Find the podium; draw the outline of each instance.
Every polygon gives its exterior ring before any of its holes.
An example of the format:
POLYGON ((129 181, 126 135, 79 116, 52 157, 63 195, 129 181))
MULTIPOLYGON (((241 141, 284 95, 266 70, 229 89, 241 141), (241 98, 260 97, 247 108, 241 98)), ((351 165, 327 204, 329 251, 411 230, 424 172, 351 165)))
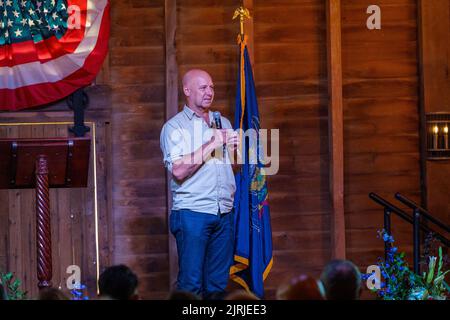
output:
POLYGON ((91 138, 59 138, 37 139, 0 139, 0 189, 17 189, 36 188, 36 232, 37 266, 38 287, 41 289, 52 286, 51 218, 50 213, 50 203, 49 188, 80 188, 87 187, 91 138))

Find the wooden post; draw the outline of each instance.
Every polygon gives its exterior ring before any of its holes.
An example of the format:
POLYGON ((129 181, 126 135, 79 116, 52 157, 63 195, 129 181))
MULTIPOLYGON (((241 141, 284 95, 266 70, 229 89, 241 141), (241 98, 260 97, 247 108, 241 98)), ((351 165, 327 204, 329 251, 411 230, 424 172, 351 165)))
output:
MULTIPOLYGON (((177 18, 177 0, 165 0, 165 37, 166 87, 166 97, 165 120, 166 121, 175 115, 178 111, 178 67, 176 59, 176 40, 177 18)), ((178 261, 175 238, 171 236, 169 223, 167 223, 168 227, 169 263, 169 287, 172 289, 176 281, 178 270, 178 261)), ((169 221, 169 217, 172 205, 172 197, 170 187, 170 183, 171 179, 170 175, 166 171, 167 201, 167 221, 169 221)))
POLYGON ((36 212, 37 216, 36 225, 37 267, 38 285, 39 289, 51 287, 52 269, 51 227, 50 214, 49 183, 49 176, 48 161, 46 156, 39 156, 36 160, 36 212))
POLYGON ((419 0, 417 13, 418 13, 417 19, 418 23, 418 45, 419 67, 420 91, 419 102, 420 136, 420 176, 421 206, 426 209, 428 209, 427 184, 427 137, 428 135, 426 121, 425 99, 424 64, 424 45, 423 47, 424 39, 424 17, 422 17, 426 12, 426 5, 423 0, 419 0))
POLYGON ((330 189, 332 205, 332 254, 333 258, 345 259, 345 228, 344 205, 344 161, 343 138, 343 106, 342 83, 341 19, 341 4, 340 0, 327 0, 326 4, 327 20, 327 47, 328 63, 329 113, 329 141, 330 163, 330 189))

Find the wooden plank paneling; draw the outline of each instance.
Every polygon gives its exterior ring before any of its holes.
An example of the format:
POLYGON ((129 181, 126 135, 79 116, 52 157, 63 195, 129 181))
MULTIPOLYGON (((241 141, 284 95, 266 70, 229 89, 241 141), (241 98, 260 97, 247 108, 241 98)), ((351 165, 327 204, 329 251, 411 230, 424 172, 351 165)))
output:
MULTIPOLYGON (((418 90, 418 8, 416 0, 377 0, 382 10, 382 29, 369 31, 366 27, 368 0, 244 0, 244 4, 253 9, 247 27, 263 128, 280 129, 280 174, 268 178, 274 245, 274 265, 266 284, 266 296, 271 298, 280 283, 299 273, 308 273, 316 277, 338 247, 330 245, 336 216, 331 200, 342 198, 342 190, 330 181, 343 181, 335 172, 344 171, 345 236, 347 257, 364 269, 382 254, 382 245, 376 237, 376 230, 381 228, 383 211, 366 196, 372 190, 391 200, 394 193, 400 191, 418 201, 420 197, 418 90), (327 25, 326 12, 330 5, 340 2, 342 19, 330 19, 327 25), (339 100, 339 55, 342 51, 342 111, 339 100), (328 127, 329 123, 340 124, 339 116, 343 116, 343 127, 328 127), (342 34, 340 50, 335 46, 339 30, 342 34), (335 147, 343 144, 343 161, 335 147), (327 65, 328 55, 336 60, 327 65), (327 43, 327 29, 331 34, 327 43)), ((58 285, 64 285, 66 265, 74 263, 82 265, 85 282, 92 288, 97 266, 101 272, 106 265, 124 263, 133 268, 140 278, 142 298, 165 298, 175 277, 173 242, 168 230, 167 215, 168 204, 167 185, 159 147, 159 135, 162 124, 182 107, 183 95, 178 86, 182 74, 192 68, 203 68, 210 72, 216 85, 216 100, 213 107, 233 121, 238 53, 236 39, 239 29, 237 22, 230 19, 242 0, 131 0, 112 2, 112 24, 109 58, 97 85, 87 89, 92 101, 86 117, 96 122, 98 135, 98 187, 100 262, 93 254, 93 202, 92 187, 69 194, 59 190, 52 191, 52 210, 55 240, 71 249, 55 246, 55 259, 61 263, 54 269, 58 285)), ((445 68, 450 60, 448 41, 437 41, 448 36, 448 0, 422 1, 422 33, 423 65, 429 68, 422 78, 426 104, 438 111, 449 96, 445 68)), ((22 232, 34 233, 33 219, 22 214, 33 206, 32 194, 20 191, 0 192, 0 219, 10 223, 0 225, 0 268, 11 266, 30 285, 34 285, 35 253, 26 239, 19 236, 22 232), (29 256, 29 260, 22 260, 22 250, 29 256)), ((72 115, 62 101, 44 109, 0 115, 1 122, 72 120, 72 115)), ((65 128, 7 128, 0 126, 0 136, 66 134, 65 128)), ((394 217, 394 233, 402 249, 410 251, 410 227, 394 217)))
POLYGON ((165 177, 159 143, 159 134, 165 119, 166 91, 166 55, 165 0, 156 1, 112 1, 112 17, 113 25, 110 44, 111 81, 112 123, 111 128, 112 150, 112 201, 114 228, 114 253, 110 264, 123 263, 133 267, 150 253, 161 254, 159 264, 147 264, 135 270, 140 280, 140 293, 143 299, 167 294, 169 287, 169 261, 168 257, 165 177), (145 236, 135 233, 133 227, 144 217, 157 227, 149 227, 145 236), (166 231, 161 235, 160 226, 165 226, 166 231))
MULTIPOLYGON (((233 122, 238 51, 238 47, 236 41, 239 30, 238 22, 232 20, 234 10, 241 5, 241 1, 231 0, 220 2, 214 6, 210 1, 177 0, 177 33, 176 37, 177 57, 180 79, 187 70, 194 68, 202 68, 210 73, 215 84, 215 101, 212 108, 219 111, 233 122)), ((179 91, 180 105, 184 103, 184 98, 180 89, 179 91)))
MULTIPOLYGON (((369 30, 366 26, 366 20, 369 16, 366 12, 367 6, 374 4, 369 1, 342 0, 342 41, 344 116, 344 130, 345 216, 347 244, 347 256, 365 270, 368 265, 375 263, 377 254, 382 256, 383 244, 376 236, 376 231, 382 229, 383 209, 368 199, 368 193, 375 192, 395 203, 393 196, 395 192, 401 192, 416 198, 420 193, 419 141, 418 130, 419 126, 418 107, 419 97, 418 93, 417 18, 417 6, 415 0, 404 0, 380 1, 376 4, 382 9, 381 30, 369 30)), ((411 226, 395 217, 392 222, 394 235, 401 250, 408 250, 411 243, 411 226)))
MULTIPOLYGON (((52 200, 52 213, 58 217, 61 228, 54 227, 54 237, 59 241, 64 237, 64 241, 76 244, 76 248, 62 251, 56 251, 57 261, 61 261, 61 267, 56 270, 63 278, 67 262, 81 264, 83 280, 95 292, 95 275, 91 275, 99 265, 101 272, 106 266, 119 262, 127 263, 133 265, 140 254, 145 255, 145 251, 139 253, 139 246, 134 253, 120 251, 129 249, 119 246, 115 252, 114 247, 120 239, 113 238, 114 224, 118 224, 126 215, 128 220, 124 221, 131 226, 135 223, 133 217, 147 216, 154 217, 158 221, 157 225, 166 224, 165 211, 165 195, 157 185, 164 184, 163 170, 157 169, 156 164, 161 169, 161 159, 155 155, 159 153, 159 131, 164 119, 165 81, 164 56, 164 1, 147 1, 134 0, 125 2, 112 1, 112 24, 109 59, 106 63, 107 74, 102 76, 101 86, 88 87, 91 104, 86 114, 86 119, 102 119, 98 126, 99 154, 97 165, 99 185, 97 203, 99 207, 99 222, 100 262, 91 251, 95 245, 92 218, 94 213, 91 207, 95 200, 93 196, 83 196, 83 192, 76 192, 69 196, 57 190, 52 200), (135 32, 137 26, 142 27, 142 32, 135 32), (111 111, 112 119, 105 120, 104 114, 109 117, 111 111), (105 139, 110 141, 111 145, 104 143, 105 139), (147 143, 149 148, 141 147, 147 143), (109 171, 110 166, 115 168, 109 171)), ((17 113, 1 114, 1 121, 12 122, 72 120, 72 115, 63 101, 42 109, 17 113)), ((144 286, 155 292, 144 291, 142 297, 162 296, 168 289, 167 284, 157 280, 154 285, 144 286)), ((163 259, 166 263, 158 264, 156 269, 150 268, 139 269, 139 277, 151 279, 153 274, 159 274, 167 269, 167 253, 163 259)), ((9 191, 8 200, 14 200, 9 213, 19 212, 21 199, 14 199, 21 195, 9 191)), ((18 260, 14 253, 9 253, 6 259, 2 249, 0 263, 11 265, 18 260)), ((12 226, 21 224, 18 216, 11 220, 12 226)), ((124 232, 133 237, 133 230, 125 227, 124 232)), ((64 284, 65 279, 61 278, 56 285, 64 284)))
MULTIPOLYGON (((166 96, 165 121, 167 121, 174 116, 175 116, 178 111, 179 100, 178 102, 179 81, 176 46, 177 14, 177 0, 167 0, 165 3, 165 32, 166 36, 165 49, 166 87, 166 96)), ((169 255, 168 253, 170 272, 170 288, 175 287, 176 279, 178 272, 178 258, 176 246, 176 242, 174 237, 168 236, 169 255)), ((170 188, 170 182, 171 178, 170 174, 166 171, 166 177, 167 217, 170 216, 172 205, 172 196, 170 188)), ((168 233, 170 234, 170 228, 169 223, 167 223, 168 233)), ((166 221, 170 221, 168 217, 166 221)))
MULTIPOLYGON (((9 248, 9 210, 5 209, 9 207, 9 192, 0 192, 0 201, 4 206, 0 211, 0 221, 3 223, 0 223, 0 270, 7 270, 9 264, 8 259, 10 255, 9 248)), ((6 138, 8 133, 7 132, 7 127, 0 126, 0 138, 6 138)))
MULTIPOLYGON (((50 209, 52 221, 52 235, 53 285, 67 291, 66 280, 69 275, 65 272, 69 265, 78 265, 81 269, 81 282, 88 285, 90 295, 95 296, 96 292, 97 264, 95 218, 94 214, 95 210, 94 197, 94 150, 92 148, 88 187, 77 189, 50 189, 50 209)), ((8 213, 3 224, 7 228, 0 228, 0 237, 7 240, 0 249, 0 256, 7 256, 2 265, 2 269, 14 272, 23 283, 23 289, 27 291, 30 298, 35 298, 37 294, 35 216, 35 192, 31 189, 24 190, 0 190, 1 198, 7 197, 8 201, 0 203, 0 211, 8 213)), ((4 123, 0 126, 2 137, 19 138, 68 137, 68 125, 57 121, 47 124, 42 123, 45 116, 40 119, 36 117, 34 122, 39 124, 26 125, 22 116, 28 112, 7 114, 11 124, 4 123), (16 121, 22 125, 13 124, 14 116, 16 121)), ((107 198, 105 194, 99 193, 99 205, 98 217, 104 220, 108 213, 103 200, 107 198)), ((59 112, 53 112, 54 120, 67 121, 59 112)), ((97 142, 100 146, 107 143, 104 136, 99 136, 97 142)), ((105 161, 106 154, 99 152, 97 158, 101 162, 105 161)), ((98 241, 103 241, 108 238, 109 234, 102 234, 98 241)), ((101 168, 97 172, 100 176, 104 176, 106 172, 101 168)), ((104 188, 99 192, 106 192, 104 188)))
POLYGON ((274 264, 266 282, 265 288, 267 297, 274 297, 274 293, 279 285, 286 280, 286 275, 295 276, 303 272, 317 276, 331 255, 331 217, 329 175, 327 69, 326 28, 326 9, 324 1, 254 1, 254 17, 255 75, 260 114, 263 128, 280 130, 280 169, 277 175, 268 177, 269 201, 271 213, 274 244, 274 264))
MULTIPOLYGON (((10 190, 6 191, 0 191, 9 194, 9 200, 6 204, 9 206, 6 208, 2 208, 2 211, 5 211, 9 213, 9 220, 8 243, 8 265, 6 270, 14 273, 18 277, 23 278, 24 272, 22 265, 21 240, 21 207, 22 201, 20 192, 16 190, 10 190)), ((7 129, 7 136, 19 136, 19 127, 11 127, 7 129)), ((32 277, 29 274, 28 277, 32 277)), ((28 199, 29 202, 31 199, 28 199)))
POLYGON ((425 1, 421 0, 419 14, 422 21, 420 31, 420 57, 421 79, 420 85, 422 94, 421 99, 422 145, 423 151, 422 155, 423 183, 423 206, 426 206, 430 213, 448 224, 450 223, 450 205, 448 199, 448 195, 450 191, 450 182, 448 178, 450 174, 450 165, 448 161, 426 161, 426 142, 427 130, 425 124, 425 113, 440 112, 450 113, 450 77, 449 73, 450 67, 450 0, 425 1))
POLYGON ((243 0, 242 3, 243 7, 249 10, 250 14, 250 18, 244 20, 244 32, 247 36, 248 38, 247 42, 247 46, 249 54, 253 69, 256 62, 255 60, 254 47, 255 40, 254 37, 254 0, 243 0))

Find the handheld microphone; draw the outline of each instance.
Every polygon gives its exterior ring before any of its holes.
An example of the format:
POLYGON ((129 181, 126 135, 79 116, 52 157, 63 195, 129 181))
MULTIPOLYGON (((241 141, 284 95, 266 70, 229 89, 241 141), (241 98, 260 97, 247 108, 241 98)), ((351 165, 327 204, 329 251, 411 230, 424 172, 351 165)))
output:
MULTIPOLYGON (((221 116, 220 112, 216 111, 214 113, 213 111, 213 116, 216 129, 222 129, 223 127, 222 128, 221 116)), ((224 143, 223 146, 223 156, 225 155, 226 151, 226 143, 224 143)))
POLYGON ((221 115, 220 112, 216 111, 214 113, 213 111, 213 116, 216 128, 217 129, 222 129, 221 115))

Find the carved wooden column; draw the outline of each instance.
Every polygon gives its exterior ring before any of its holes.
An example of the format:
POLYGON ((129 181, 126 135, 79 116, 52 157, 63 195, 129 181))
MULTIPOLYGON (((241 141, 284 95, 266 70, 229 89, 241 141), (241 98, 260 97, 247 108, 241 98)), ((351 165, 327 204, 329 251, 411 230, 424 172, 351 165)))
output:
POLYGON ((37 265, 38 287, 41 289, 51 286, 52 270, 51 238, 50 202, 49 199, 49 183, 48 176, 49 172, 48 165, 48 161, 47 157, 42 155, 37 157, 36 164, 36 210, 37 218, 36 222, 37 256, 37 265))

